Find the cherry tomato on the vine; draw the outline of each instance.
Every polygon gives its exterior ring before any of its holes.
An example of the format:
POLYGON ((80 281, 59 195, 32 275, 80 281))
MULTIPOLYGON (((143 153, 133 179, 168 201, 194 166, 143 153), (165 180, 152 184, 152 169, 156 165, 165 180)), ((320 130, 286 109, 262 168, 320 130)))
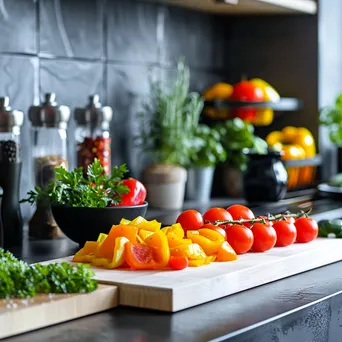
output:
POLYGON ((228 242, 237 254, 243 254, 249 251, 251 248, 253 244, 254 239, 252 231, 248 228, 242 225, 232 225, 227 227, 226 232, 227 236, 227 240, 228 242))
POLYGON ((294 243, 296 239, 297 233, 295 225, 284 220, 280 221, 278 221, 273 224, 273 228, 275 229, 277 236, 276 246, 279 247, 285 247, 290 245, 294 243))
POLYGON ((256 217, 259 219, 259 218, 264 220, 265 222, 264 224, 268 226, 272 226, 271 227, 273 226, 273 222, 268 220, 267 217, 268 216, 260 216, 256 217))
POLYGON ((313 240, 318 236, 319 228, 317 223, 314 219, 302 217, 302 218, 297 219, 294 224, 296 228, 297 232, 297 236, 296 241, 300 243, 305 243, 309 242, 313 240))
POLYGON ((275 246, 277 238, 276 232, 274 228, 272 226, 260 223, 255 223, 251 229, 254 237, 254 241, 252 246, 252 250, 255 252, 263 252, 267 251, 271 249, 275 246))
POLYGON ((226 241, 226 233, 225 229, 222 228, 218 226, 212 225, 214 224, 206 223, 208 224, 204 224, 201 228, 206 228, 214 230, 222 235, 225 239, 226 241))
POLYGON ((187 230, 197 230, 202 227, 204 223, 202 215, 196 210, 187 210, 183 212, 178 216, 176 223, 179 223, 182 227, 185 233, 186 233, 187 230))
POLYGON ((221 221, 225 221, 232 220, 232 217, 228 211, 223 208, 215 207, 216 208, 211 208, 206 211, 203 215, 203 218, 205 223, 210 222, 221 221))
MULTIPOLYGON (((255 216, 253 212, 247 207, 243 205, 237 204, 229 206, 226 210, 230 213, 231 217, 232 215, 233 220, 237 220, 244 219, 251 220, 255 218, 255 216)), ((253 224, 248 223, 244 223, 245 226, 249 227, 253 224)))

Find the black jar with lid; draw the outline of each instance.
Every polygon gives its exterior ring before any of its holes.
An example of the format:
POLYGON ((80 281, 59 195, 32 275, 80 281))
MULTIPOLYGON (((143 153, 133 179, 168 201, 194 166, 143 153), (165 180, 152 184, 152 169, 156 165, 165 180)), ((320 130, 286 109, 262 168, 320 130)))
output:
MULTIPOLYGON (((64 105, 59 105, 56 101, 56 95, 53 93, 47 93, 41 105, 37 106, 31 106, 29 110, 29 118, 32 124, 31 131, 31 144, 33 171, 35 187, 45 188, 50 182, 55 180, 55 168, 60 167, 68 169, 67 134, 67 129, 70 116, 70 108, 64 105)), ((37 203, 37 208, 32 218, 29 223, 29 235, 33 237, 44 238, 51 238, 63 235, 53 218, 50 208, 41 203, 37 203)))
POLYGON ((243 176, 243 188, 244 198, 249 202, 275 202, 284 198, 286 194, 288 177, 285 167, 281 160, 281 152, 275 151, 270 151, 266 154, 259 154, 248 151, 248 158, 247 169, 243 176))
POLYGON ((0 186, 2 190, 1 210, 0 243, 0 247, 8 248, 20 246, 22 242, 22 237, 23 225, 19 201, 20 179, 21 177, 22 163, 20 133, 24 120, 24 116, 22 111, 15 110, 9 107, 9 97, 0 97, 0 186))

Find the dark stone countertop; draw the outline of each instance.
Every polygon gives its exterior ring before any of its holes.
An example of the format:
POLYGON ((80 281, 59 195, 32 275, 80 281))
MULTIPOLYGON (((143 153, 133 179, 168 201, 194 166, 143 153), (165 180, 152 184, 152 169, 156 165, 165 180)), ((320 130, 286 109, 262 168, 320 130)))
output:
MULTIPOLYGON (((171 314, 134 308, 122 307, 10 338, 3 341, 12 342, 41 342, 45 341, 68 342, 80 341, 85 342, 120 341, 141 342, 170 341, 174 342, 199 341, 234 341, 267 342, 324 341, 335 342, 340 341, 342 313, 342 279, 342 261, 330 265, 284 279, 179 312, 171 314)), ((73 254, 79 246, 65 238, 51 241, 25 240, 22 249, 13 249, 14 254, 29 262, 33 262, 52 259, 73 254)), ((284 201, 273 206, 270 211, 279 212, 286 208, 298 208, 313 207, 313 216, 317 219, 342 217, 342 203, 323 199, 314 202, 304 197, 293 203, 284 201)), ((147 217, 158 217, 165 224, 170 224, 179 213, 173 212, 166 213, 150 210, 147 217)), ((196 205, 190 202, 185 207, 195 207, 201 209, 216 205, 227 206, 230 202, 217 200, 207 205, 196 205)), ((258 215, 269 211, 265 206, 252 208, 258 215)))

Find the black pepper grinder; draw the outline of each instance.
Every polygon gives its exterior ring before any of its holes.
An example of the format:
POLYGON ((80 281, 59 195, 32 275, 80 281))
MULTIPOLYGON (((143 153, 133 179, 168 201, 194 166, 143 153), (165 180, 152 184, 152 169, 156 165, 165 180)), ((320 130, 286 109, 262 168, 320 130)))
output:
POLYGON ((0 97, 0 186, 2 190, 0 238, 0 247, 8 248, 20 246, 22 242, 22 238, 23 224, 20 209, 19 198, 20 182, 22 165, 20 137, 20 129, 24 120, 23 112, 17 110, 13 110, 9 105, 9 101, 8 97, 0 97))

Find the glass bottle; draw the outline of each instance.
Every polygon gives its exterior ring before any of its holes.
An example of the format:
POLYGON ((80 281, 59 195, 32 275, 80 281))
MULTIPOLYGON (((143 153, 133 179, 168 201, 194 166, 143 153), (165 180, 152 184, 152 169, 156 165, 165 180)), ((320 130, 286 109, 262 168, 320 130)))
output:
MULTIPOLYGON (((67 128, 70 115, 70 109, 66 106, 57 104, 55 93, 49 93, 45 95, 45 101, 39 106, 32 106, 29 110, 29 118, 32 124, 31 133, 31 149, 32 153, 34 182, 36 187, 45 188, 50 182, 55 180, 55 168, 60 167, 68 168, 67 137, 67 128)), ((51 238, 62 235, 51 213, 50 208, 42 203, 37 203, 37 208, 35 213, 29 223, 29 232, 30 236, 42 238, 51 238)))
POLYGON ((83 167, 84 175, 86 177, 87 167, 92 164, 95 158, 99 159, 104 169, 105 173, 109 175, 111 171, 111 148, 110 125, 112 118, 112 109, 108 106, 102 106, 99 100, 99 96, 96 94, 89 97, 89 104, 84 108, 75 108, 75 120, 77 126, 75 130, 76 152, 76 157, 77 167, 83 167))
POLYGON ((20 209, 19 198, 20 182, 22 166, 20 132, 21 126, 23 125, 24 117, 23 112, 17 110, 13 110, 9 105, 9 101, 8 97, 0 97, 0 186, 2 190, 1 206, 0 235, 0 247, 6 248, 20 246, 22 242, 22 238, 23 224, 20 209))

